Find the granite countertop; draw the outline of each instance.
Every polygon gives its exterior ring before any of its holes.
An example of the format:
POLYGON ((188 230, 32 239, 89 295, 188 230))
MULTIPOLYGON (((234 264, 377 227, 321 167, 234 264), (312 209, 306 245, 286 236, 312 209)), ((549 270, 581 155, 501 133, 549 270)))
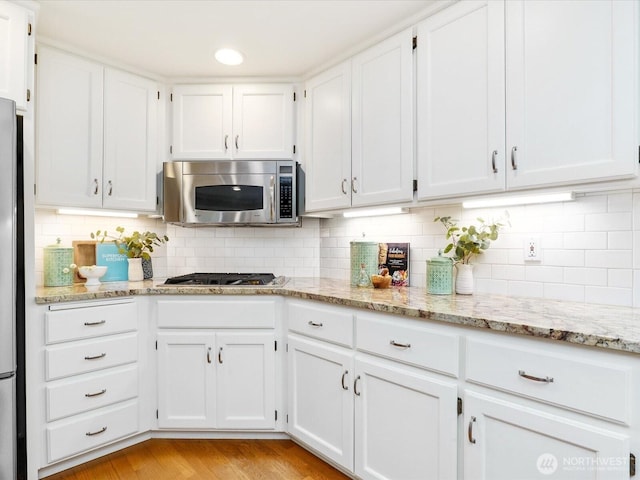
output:
POLYGON ((294 278, 281 287, 187 287, 165 286, 157 279, 140 282, 105 283, 91 290, 81 285, 65 287, 38 287, 36 294, 35 303, 45 304, 140 295, 277 295, 321 301, 333 304, 449 323, 515 334, 545 338, 579 344, 635 353, 640 353, 640 309, 542 299, 481 294, 468 295, 429 295, 424 288, 412 287, 381 289, 351 287, 348 281, 326 279, 294 278))

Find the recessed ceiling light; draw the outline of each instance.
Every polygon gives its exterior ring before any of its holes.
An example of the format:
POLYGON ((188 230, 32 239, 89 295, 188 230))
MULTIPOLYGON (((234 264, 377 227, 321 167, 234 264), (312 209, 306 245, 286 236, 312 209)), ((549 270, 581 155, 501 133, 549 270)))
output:
POLYGON ((216 51, 214 55, 217 61, 222 64, 231 66, 238 65, 242 63, 244 59, 242 54, 236 50, 232 49, 224 48, 216 51))

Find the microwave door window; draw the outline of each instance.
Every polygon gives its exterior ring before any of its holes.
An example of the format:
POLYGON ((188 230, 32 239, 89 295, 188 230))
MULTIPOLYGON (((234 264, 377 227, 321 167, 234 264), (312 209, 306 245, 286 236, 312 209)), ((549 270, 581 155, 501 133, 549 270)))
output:
POLYGON ((264 190, 262 186, 248 185, 216 185, 212 186, 206 186, 196 187, 195 192, 195 206, 196 210, 207 211, 232 212, 259 211, 263 211, 264 207, 264 190))

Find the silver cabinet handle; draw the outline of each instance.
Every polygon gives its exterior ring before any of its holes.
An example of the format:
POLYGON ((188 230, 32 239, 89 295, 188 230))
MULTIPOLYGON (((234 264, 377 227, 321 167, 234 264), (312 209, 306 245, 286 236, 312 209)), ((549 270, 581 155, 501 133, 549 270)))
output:
POLYGON ((343 194, 347 195, 346 194, 348 193, 346 189, 347 180, 346 178, 342 180, 341 187, 343 194))
POLYGON ((343 390, 348 390, 348 385, 345 384, 345 381, 346 377, 348 374, 349 373, 348 370, 345 370, 343 373, 341 381, 342 386, 343 390))
POLYGON ((555 378, 551 377, 538 377, 527 374, 522 370, 518 370, 518 375, 523 378, 533 381, 544 383, 553 383, 555 378))
POLYGON ((362 393, 357 390, 357 384, 361 377, 359 375, 355 378, 354 382, 354 386, 353 387, 354 393, 356 396, 360 396, 361 394, 362 393))
POLYGON ((358 193, 357 184, 357 177, 353 177, 351 184, 352 192, 354 193, 358 193))
POLYGON ((407 343, 399 343, 394 340, 391 340, 390 343, 392 346, 400 348, 407 349, 411 347, 411 344, 407 343))
POLYGON ((94 360, 106 357, 106 353, 101 353, 101 354, 94 356, 85 356, 84 359, 87 360, 94 360))
POLYGON ((308 321, 308 325, 318 328, 323 326, 323 323, 317 323, 312 321, 308 321))
POLYGON ((212 363, 211 358, 211 347, 208 347, 207 350, 207 363, 211 364, 212 363))
POLYGON ((223 347, 220 347, 219 349, 218 356, 218 360, 219 364, 223 364, 222 355, 223 347))
POLYGON ((86 392, 85 397, 90 398, 99 396, 105 394, 107 390, 106 389, 102 389, 101 391, 93 393, 87 393, 86 392))
POLYGON ((468 439, 470 443, 475 444, 476 440, 473 436, 473 426, 476 421, 476 417, 475 416, 471 416, 470 421, 468 427, 468 439))
POLYGON ((239 135, 236 135, 235 140, 235 147, 237 151, 239 148, 239 135))
POLYGON ((88 432, 87 431, 86 436, 92 436, 100 434, 106 431, 107 430, 107 426, 104 426, 103 428, 97 431, 93 432, 88 432))
POLYGON ((104 319, 99 321, 93 322, 84 322, 84 325, 87 326, 93 326, 102 325, 106 323, 106 319, 105 321, 104 319))
POLYGON ((496 158, 498 154, 498 151, 496 150, 495 149, 492 153, 491 161, 492 163, 492 167, 493 173, 498 173, 498 170, 496 164, 496 158))
POLYGON ((94 195, 98 195, 99 189, 99 183, 97 178, 95 178, 94 181, 94 189, 93 193, 94 195))
POLYGON ((517 161, 516 156, 517 150, 517 146, 513 146, 511 152, 511 162, 512 168, 513 170, 517 170, 517 161))
POLYGON ((228 149, 228 141, 229 135, 227 135, 229 134, 225 135, 224 140, 224 148, 226 152, 228 149))
POLYGON ((108 183, 108 196, 112 196, 113 189, 113 185, 111 180, 109 180, 108 183))

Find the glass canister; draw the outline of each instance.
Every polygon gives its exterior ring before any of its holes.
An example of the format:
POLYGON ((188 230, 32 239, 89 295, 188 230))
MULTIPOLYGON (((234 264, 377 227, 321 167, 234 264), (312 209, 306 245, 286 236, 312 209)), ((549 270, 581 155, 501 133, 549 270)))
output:
POLYGON ((351 285, 354 286, 372 286, 371 280, 371 276, 378 273, 378 242, 354 241, 350 243, 350 257, 351 285), (366 275, 367 284, 364 285, 364 280, 363 270, 366 275))
POLYGON ((427 260, 427 292, 431 294, 453 294, 453 262, 451 258, 442 256, 442 251, 438 251, 438 256, 427 260))
POLYGON ((45 247, 44 252, 43 264, 44 270, 44 286, 68 286, 73 284, 74 270, 75 265, 73 263, 74 250, 70 247, 61 247, 59 237, 56 244, 45 247))

